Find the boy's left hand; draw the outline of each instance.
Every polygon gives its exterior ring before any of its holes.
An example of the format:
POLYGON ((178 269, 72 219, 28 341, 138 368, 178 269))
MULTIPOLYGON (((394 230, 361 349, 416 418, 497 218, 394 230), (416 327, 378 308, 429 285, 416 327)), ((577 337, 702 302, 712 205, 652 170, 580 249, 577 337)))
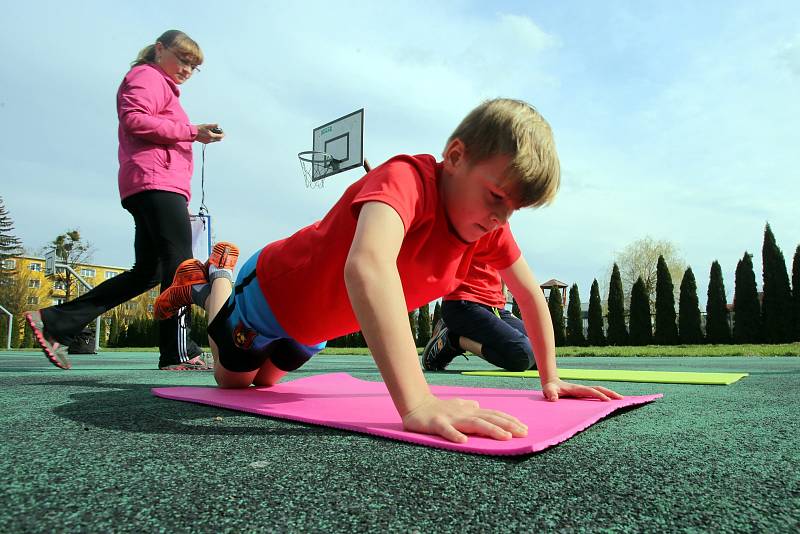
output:
POLYGON ((625 397, 610 389, 600 386, 587 386, 569 383, 559 379, 555 379, 548 382, 542 386, 544 397, 548 400, 554 402, 558 400, 560 396, 569 397, 597 398, 603 401, 608 401, 612 399, 621 399, 625 397))

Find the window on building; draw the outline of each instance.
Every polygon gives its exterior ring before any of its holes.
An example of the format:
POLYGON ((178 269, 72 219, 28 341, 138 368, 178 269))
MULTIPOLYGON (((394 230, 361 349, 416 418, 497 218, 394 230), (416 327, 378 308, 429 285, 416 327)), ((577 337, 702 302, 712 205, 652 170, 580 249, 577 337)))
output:
POLYGON ((41 286, 41 281, 37 279, 33 279, 28 281, 28 287, 31 288, 40 288, 41 286))
POLYGON ((96 270, 91 268, 82 268, 80 273, 82 277, 86 278, 87 277, 92 278, 96 276, 96 270))
POLYGON ((118 273, 111 271, 106 271, 104 276, 106 280, 110 279, 116 276, 117 276, 118 273))
POLYGON ((59 305, 64 303, 65 302, 65 298, 58 297, 60 298, 53 298, 52 301, 53 305, 59 305))
POLYGON ((63 275, 67 274, 65 273, 67 272, 65 267, 56 267, 56 271, 55 269, 56 274, 63 275))
POLYGON ((158 289, 151 289, 148 293, 149 296, 154 298, 158 296, 158 289))
POLYGON ((153 304, 149 304, 148 307, 148 312, 153 312, 154 308, 153 304))
POLYGON ((37 296, 29 296, 27 299, 27 304, 38 304, 38 300, 39 300, 37 296))
POLYGON ((62 290, 62 291, 66 290, 66 282, 62 281, 56 281, 54 284, 54 289, 57 290, 62 290))
POLYGON ((39 263, 30 263, 29 266, 30 271, 41 272, 42 270, 42 265, 39 263))
POLYGON ((3 261, 3 268, 8 270, 15 269, 16 267, 16 260, 14 259, 7 259, 3 261))

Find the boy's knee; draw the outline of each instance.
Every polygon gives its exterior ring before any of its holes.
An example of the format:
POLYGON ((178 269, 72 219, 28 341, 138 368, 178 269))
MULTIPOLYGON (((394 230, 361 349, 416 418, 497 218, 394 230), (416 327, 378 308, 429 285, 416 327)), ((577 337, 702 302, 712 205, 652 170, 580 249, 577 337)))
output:
POLYGON ((507 370, 517 372, 524 371, 530 369, 535 361, 532 349, 530 343, 526 340, 522 340, 507 344, 503 349, 505 353, 507 362, 504 366, 507 370))
POLYGON ((226 389, 241 389, 249 387, 253 382, 255 373, 231 373, 217 367, 215 367, 215 379, 219 388, 226 389))

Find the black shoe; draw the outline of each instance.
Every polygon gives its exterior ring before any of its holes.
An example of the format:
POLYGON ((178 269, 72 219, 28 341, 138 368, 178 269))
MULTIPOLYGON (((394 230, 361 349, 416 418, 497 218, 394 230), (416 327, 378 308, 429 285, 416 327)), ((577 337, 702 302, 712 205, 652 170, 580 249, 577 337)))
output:
POLYGON ((434 334, 426 346, 421 356, 421 364, 424 370, 429 371, 442 371, 448 366, 455 357, 464 353, 451 345, 448 334, 449 332, 440 319, 434 330, 434 334))

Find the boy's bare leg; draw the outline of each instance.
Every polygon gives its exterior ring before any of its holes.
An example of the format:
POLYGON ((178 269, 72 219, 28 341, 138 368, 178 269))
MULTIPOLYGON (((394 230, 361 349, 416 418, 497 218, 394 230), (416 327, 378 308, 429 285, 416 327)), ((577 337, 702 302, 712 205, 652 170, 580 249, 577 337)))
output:
POLYGON ((268 387, 274 385, 281 380, 281 378, 287 374, 287 371, 284 371, 278 368, 268 359, 258 371, 256 376, 253 380, 253 384, 256 386, 268 387))
MULTIPOLYGON (((220 363, 219 358, 219 350, 213 339, 209 336, 209 343, 214 359, 214 373, 215 379, 219 387, 224 388, 245 388, 251 385, 259 370, 247 372, 234 372, 226 370, 220 363)), ((205 302, 205 306, 208 316, 208 322, 211 323, 229 298, 233 287, 231 281, 225 277, 215 278, 211 286, 211 291, 205 302)))
POLYGON ((470 339, 460 335, 459 340, 460 349, 461 348, 468 351, 482 358, 482 344, 470 339))
MULTIPOLYGON (((214 359, 214 368, 215 380, 220 388, 245 388, 253 384, 257 386, 271 386, 278 382, 286 373, 273 365, 268 359, 261 368, 253 371, 245 372, 235 372, 224 369, 219 363, 218 348, 209 335, 209 342, 214 359)), ((211 291, 205 303, 209 323, 213 320, 230 297, 232 290, 232 284, 227 278, 219 277, 212 282, 211 291)))

